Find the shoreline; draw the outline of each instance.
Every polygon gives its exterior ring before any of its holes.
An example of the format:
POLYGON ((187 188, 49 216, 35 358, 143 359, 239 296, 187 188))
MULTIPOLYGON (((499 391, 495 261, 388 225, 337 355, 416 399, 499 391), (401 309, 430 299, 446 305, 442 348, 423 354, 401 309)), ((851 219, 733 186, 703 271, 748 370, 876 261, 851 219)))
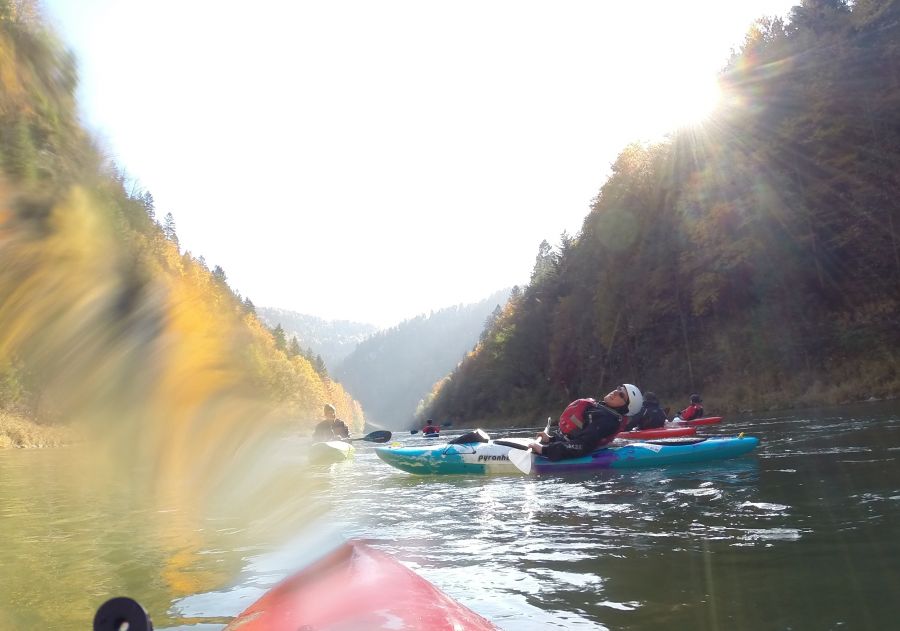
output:
POLYGON ((37 422, 27 417, 10 412, 0 410, 0 449, 23 449, 64 447, 76 443, 74 431, 66 427, 46 425, 37 422))

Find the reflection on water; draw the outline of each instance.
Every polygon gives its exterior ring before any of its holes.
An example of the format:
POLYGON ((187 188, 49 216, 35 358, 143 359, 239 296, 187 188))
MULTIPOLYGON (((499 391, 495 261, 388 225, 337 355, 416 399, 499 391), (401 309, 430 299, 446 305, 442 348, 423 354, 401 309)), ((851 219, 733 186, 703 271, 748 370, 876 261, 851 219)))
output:
MULTIPOLYGON (((884 404, 727 421, 712 433, 748 432, 764 439, 758 454, 730 461, 564 477, 415 477, 389 468, 375 457, 371 447, 357 442, 356 459, 328 467, 307 468, 301 442, 288 437, 277 451, 265 454, 266 466, 283 473, 259 491, 261 502, 242 510, 201 515, 185 505, 147 505, 117 484, 90 482, 63 473, 80 470, 77 450, 0 453, 0 534, 6 543, 0 587, 0 628, 86 628, 96 606, 110 595, 129 594, 147 606, 159 629, 217 630, 272 585, 346 537, 365 537, 504 629, 761 629, 890 628, 894 623, 892 600, 898 581, 896 524, 900 507, 895 446, 900 443, 899 404, 884 404)), ((416 445, 424 439, 404 435, 402 442, 416 445)))

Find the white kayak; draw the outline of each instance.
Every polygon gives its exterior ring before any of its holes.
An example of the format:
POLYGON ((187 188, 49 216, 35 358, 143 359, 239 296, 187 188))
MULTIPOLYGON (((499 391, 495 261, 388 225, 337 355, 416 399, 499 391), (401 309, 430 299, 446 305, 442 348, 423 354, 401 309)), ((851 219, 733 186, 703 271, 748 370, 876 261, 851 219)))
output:
POLYGON ((354 452, 354 448, 350 443, 338 440, 330 440, 332 441, 319 442, 311 444, 308 449, 308 463, 318 465, 344 461, 350 458, 354 452))

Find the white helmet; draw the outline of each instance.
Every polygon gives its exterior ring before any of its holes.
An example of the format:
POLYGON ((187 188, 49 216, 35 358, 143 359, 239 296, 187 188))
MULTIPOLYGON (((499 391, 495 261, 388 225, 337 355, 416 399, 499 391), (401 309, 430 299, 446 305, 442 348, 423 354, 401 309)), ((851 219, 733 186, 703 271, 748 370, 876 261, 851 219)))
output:
POLYGON ((628 393, 629 401, 627 413, 628 416, 634 416, 640 411, 643 405, 643 396, 640 390, 634 384, 622 384, 628 393))

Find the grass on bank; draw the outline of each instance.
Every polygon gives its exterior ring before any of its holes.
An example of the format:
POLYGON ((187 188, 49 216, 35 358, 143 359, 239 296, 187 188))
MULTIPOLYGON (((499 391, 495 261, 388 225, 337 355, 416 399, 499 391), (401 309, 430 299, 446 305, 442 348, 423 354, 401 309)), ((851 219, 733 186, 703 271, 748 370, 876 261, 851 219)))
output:
POLYGON ((67 428, 43 425, 21 416, 5 411, 0 411, 0 448, 36 448, 65 446, 74 442, 74 432, 67 428))

